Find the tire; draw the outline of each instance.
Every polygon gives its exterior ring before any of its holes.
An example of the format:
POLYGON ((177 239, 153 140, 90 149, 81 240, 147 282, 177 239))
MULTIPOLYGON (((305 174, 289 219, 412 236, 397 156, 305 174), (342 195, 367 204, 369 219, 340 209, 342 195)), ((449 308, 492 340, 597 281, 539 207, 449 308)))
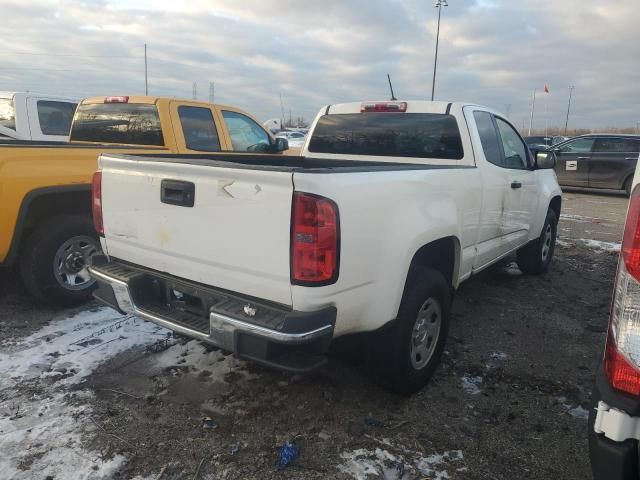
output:
POLYGON ((20 266, 20 273, 25 286, 30 294, 41 302, 58 304, 64 306, 74 306, 91 299, 91 293, 95 287, 95 280, 89 278, 86 269, 90 264, 91 256, 102 251, 90 217, 75 215, 66 215, 49 218, 36 227, 29 236, 24 247, 21 251, 20 266))
POLYGON ((633 176, 632 176, 628 178, 627 178, 624 183, 623 188, 626 192, 627 196, 630 196, 631 194, 631 190, 633 178, 633 176))
POLYGON ((554 211, 549 209, 547 213, 540 237, 532 241, 517 251, 517 265, 523 273, 536 275, 541 274, 547 271, 552 259, 555 247, 558 220, 554 211))
POLYGON ((372 361, 373 372, 383 386, 393 391, 406 394, 415 393, 427 384, 439 364, 447 337, 451 300, 450 288, 441 272, 428 268, 417 267, 412 269, 408 277, 398 315, 392 326, 379 333, 372 361), (429 327, 430 323, 437 326, 429 327))

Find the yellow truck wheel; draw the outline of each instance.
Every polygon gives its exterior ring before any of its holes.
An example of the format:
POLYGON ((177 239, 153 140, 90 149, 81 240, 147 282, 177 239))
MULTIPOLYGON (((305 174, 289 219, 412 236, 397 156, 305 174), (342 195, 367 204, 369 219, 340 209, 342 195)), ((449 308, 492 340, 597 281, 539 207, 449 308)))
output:
POLYGON ((91 219, 87 216, 75 215, 63 215, 50 218, 39 225, 30 235, 20 254, 20 270, 23 281, 28 291, 37 299, 43 302, 69 306, 77 305, 89 299, 95 286, 95 281, 89 277, 88 272, 92 256, 101 251, 99 239, 94 230, 91 219))

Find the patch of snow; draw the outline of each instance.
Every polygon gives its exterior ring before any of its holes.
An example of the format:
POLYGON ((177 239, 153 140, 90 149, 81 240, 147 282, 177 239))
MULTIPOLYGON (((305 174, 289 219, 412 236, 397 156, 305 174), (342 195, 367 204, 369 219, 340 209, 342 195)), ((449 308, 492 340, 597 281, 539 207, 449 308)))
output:
POLYGON ((92 420, 92 410, 85 402, 94 395, 86 390, 69 393, 69 385, 78 384, 109 358, 137 346, 148 346, 167 341, 169 331, 153 324, 131 317, 120 315, 108 308, 81 312, 74 316, 57 319, 33 334, 17 341, 5 341, 0 344, 0 385, 3 399, 0 403, 0 469, 3 478, 15 480, 34 478, 34 471, 40 479, 49 475, 54 478, 99 480, 112 478, 126 459, 119 454, 107 460, 98 453, 84 450, 81 434, 101 430, 92 420))
POLYGON ((478 376, 473 376, 466 374, 461 378, 462 383, 462 387, 464 391, 468 394, 473 395, 478 395, 481 391, 479 386, 482 382, 482 377, 478 376))
POLYGON ((488 370, 494 368, 502 362, 506 360, 508 357, 507 353, 501 352, 494 352, 489 356, 489 361, 485 364, 485 368, 488 370))
POLYGON ((593 217, 578 215, 562 213, 559 218, 562 220, 574 221, 584 223, 594 223, 594 219, 596 224, 597 223, 601 221, 600 219, 593 217))
POLYGON ((340 453, 343 463, 338 466, 339 471, 348 475, 357 480, 362 480, 382 478, 386 480, 400 480, 426 476, 431 479, 442 480, 450 478, 446 468, 452 464, 463 460, 463 453, 459 450, 447 451, 441 454, 433 454, 425 457, 416 452, 412 452, 406 449, 402 450, 409 452, 406 456, 391 453, 387 450, 379 448, 372 450, 362 448, 347 452, 340 453))
POLYGON ((581 242, 586 246, 590 248, 593 248, 610 252, 619 252, 622 245, 618 242, 613 242, 601 241, 590 239, 577 239, 581 242))
POLYGON ((563 240, 559 238, 557 239, 556 240, 556 245, 560 246, 564 248, 569 248, 573 246, 573 244, 569 242, 563 240))
POLYGON ((567 413, 573 417, 586 420, 589 416, 589 411, 583 408, 583 407, 579 405, 575 407, 570 407, 572 406, 564 404, 566 405, 563 406, 568 409, 567 413))

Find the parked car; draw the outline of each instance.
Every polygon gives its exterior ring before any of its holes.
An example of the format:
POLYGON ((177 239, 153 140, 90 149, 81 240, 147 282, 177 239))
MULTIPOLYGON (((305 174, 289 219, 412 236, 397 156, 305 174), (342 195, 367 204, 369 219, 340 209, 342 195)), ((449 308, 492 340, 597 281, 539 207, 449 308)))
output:
POLYGON ((13 141, 50 141, 67 142, 73 116, 79 100, 73 98, 27 92, 0 92, 0 142, 13 141))
POLYGON ((563 186, 597 188, 624 190, 629 195, 640 149, 640 135, 604 134, 590 134, 575 137, 552 147, 557 157, 556 172, 559 184, 563 186))
POLYGON ((286 149, 286 141, 273 139, 249 114, 233 107, 158 97, 119 96, 90 98, 82 101, 76 110, 71 133, 71 143, 38 142, 0 145, 0 266, 19 265, 22 278, 29 292, 37 299, 64 304, 74 304, 87 299, 94 284, 87 271, 92 255, 101 249, 91 221, 91 176, 96 169, 98 154, 102 152, 137 153, 149 152, 191 155, 214 151, 268 153, 286 149))
POLYGON ((640 331, 638 327, 638 313, 640 309, 640 186, 640 174, 637 168, 631 184, 631 191, 615 283, 603 364, 597 374, 592 398, 593 404, 589 419, 589 447, 594 480, 638 480, 640 476, 640 465, 638 461, 638 454, 640 435, 640 331))
POLYGON ((525 141, 530 148, 533 147, 539 149, 543 149, 564 141, 568 139, 568 137, 560 136, 529 136, 524 138, 525 141))
POLYGON ((306 135, 304 133, 296 131, 281 131, 276 134, 276 138, 283 138, 287 139, 290 148, 302 148, 306 139, 306 135))
POLYGON ((458 103, 413 101, 350 103, 324 106, 314 121, 303 155, 261 158, 248 155, 223 161, 216 155, 195 159, 172 156, 101 154, 93 188, 94 219, 105 253, 89 270, 99 285, 94 296, 108 305, 236 353, 241 357, 289 371, 307 371, 323 365, 333 337, 367 332, 366 356, 383 383, 396 391, 414 392, 426 383, 438 364, 447 336, 452 294, 462 281, 515 251, 520 269, 536 275, 547 270, 553 255, 562 194, 553 173, 554 153, 542 151, 534 157, 513 126, 499 114, 483 107, 458 103))

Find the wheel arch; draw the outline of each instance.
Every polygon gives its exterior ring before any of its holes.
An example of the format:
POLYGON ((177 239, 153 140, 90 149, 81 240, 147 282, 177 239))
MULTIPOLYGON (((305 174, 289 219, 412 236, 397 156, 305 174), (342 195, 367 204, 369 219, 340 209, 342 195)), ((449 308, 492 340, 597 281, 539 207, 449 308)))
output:
POLYGON ((548 208, 554 211, 558 220, 560 219, 561 210, 562 198, 560 195, 556 195, 550 200, 548 208))
POLYGON ((21 247, 35 227, 44 219, 59 215, 86 215, 91 216, 91 185, 80 184, 76 185, 57 186, 34 189, 27 193, 23 199, 18 214, 10 247, 3 265, 13 265, 19 257, 21 247))
POLYGON ((454 236, 447 236, 430 242, 419 247, 414 254, 409 265, 405 282, 405 288, 412 269, 416 267, 427 267, 432 268, 442 273, 449 286, 453 289, 457 288, 458 284, 461 251, 460 242, 458 238, 454 236))

